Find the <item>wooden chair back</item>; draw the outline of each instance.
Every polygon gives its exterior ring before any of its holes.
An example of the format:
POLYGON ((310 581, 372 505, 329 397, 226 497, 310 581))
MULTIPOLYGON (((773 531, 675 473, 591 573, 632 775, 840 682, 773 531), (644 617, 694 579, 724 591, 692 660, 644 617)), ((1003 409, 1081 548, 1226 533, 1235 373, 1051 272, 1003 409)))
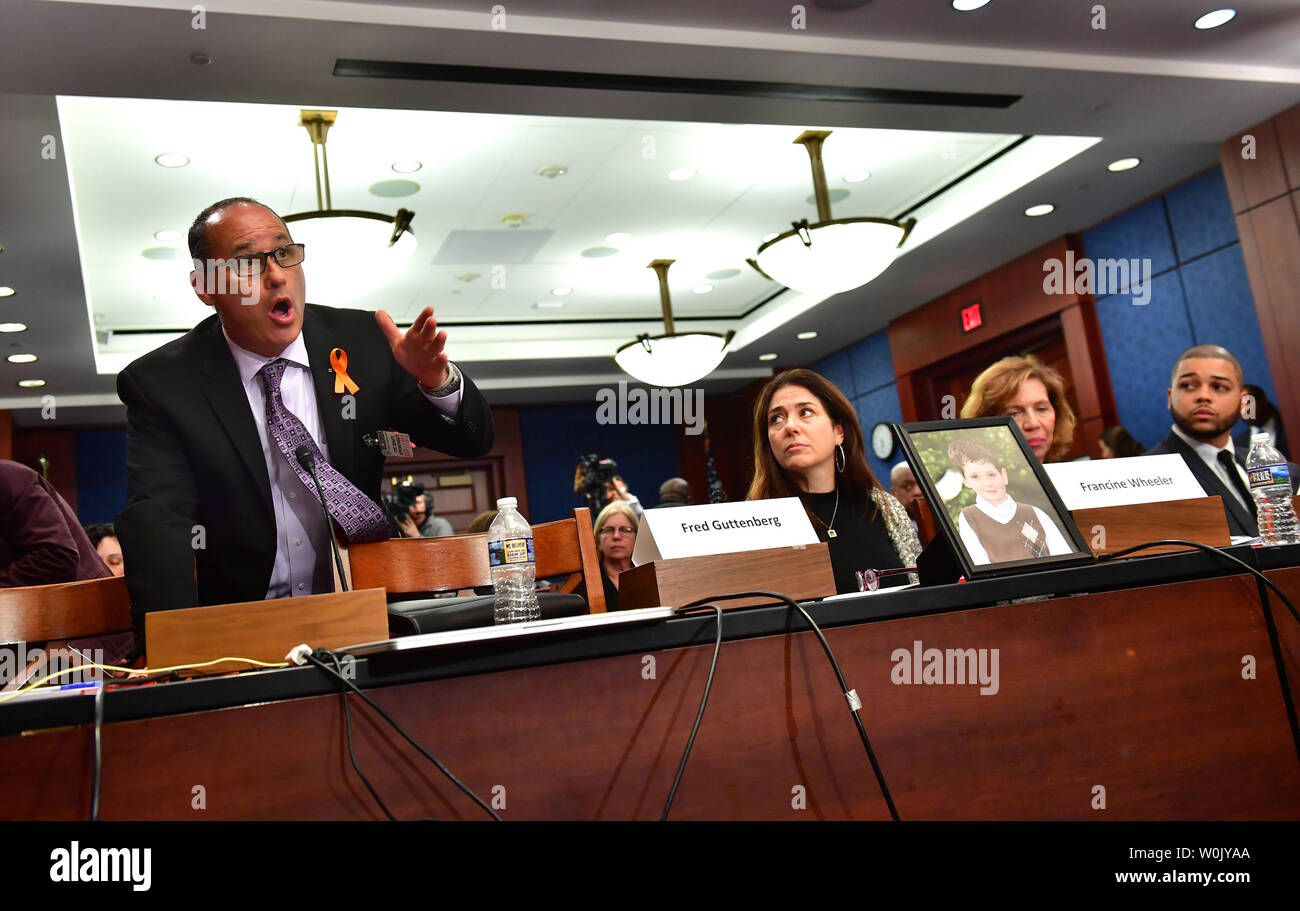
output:
POLYGON ((36 586, 0 589, 0 643, 35 642, 85 637, 132 630, 130 600, 124 577, 111 576, 92 580, 36 586))
MULTIPOLYGON (((383 588, 390 594, 455 591, 491 585, 486 533, 432 538, 393 539, 387 541, 350 545, 349 550, 350 570, 354 589, 383 588)), ((574 509, 572 518, 532 526, 537 578, 568 575, 560 590, 569 594, 582 586, 591 613, 605 612, 604 592, 599 559, 589 509, 583 507, 574 509)))

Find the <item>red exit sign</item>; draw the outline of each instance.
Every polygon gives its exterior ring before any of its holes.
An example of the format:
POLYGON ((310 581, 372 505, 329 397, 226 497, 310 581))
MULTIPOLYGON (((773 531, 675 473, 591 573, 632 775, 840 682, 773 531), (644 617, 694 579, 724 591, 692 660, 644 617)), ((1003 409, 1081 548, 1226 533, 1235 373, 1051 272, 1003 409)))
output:
POLYGON ((962 328, 965 333, 971 331, 982 325, 982 318, 980 310, 980 302, 976 301, 961 310, 961 314, 962 328))

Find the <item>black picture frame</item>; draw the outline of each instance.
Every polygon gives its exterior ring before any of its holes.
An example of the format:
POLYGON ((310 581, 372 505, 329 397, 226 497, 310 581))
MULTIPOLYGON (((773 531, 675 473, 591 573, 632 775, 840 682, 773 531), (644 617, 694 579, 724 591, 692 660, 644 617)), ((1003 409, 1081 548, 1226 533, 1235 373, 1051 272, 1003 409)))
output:
MULTIPOLYGON (((893 430, 934 517, 938 534, 943 537, 967 581, 1095 562, 1095 557, 1012 417, 1001 416, 984 418, 892 424, 893 430), (1071 552, 1030 556, 1023 559, 977 562, 968 549, 959 530, 959 520, 937 486, 949 469, 956 471, 946 454, 948 445, 955 439, 973 440, 991 450, 1015 469, 1016 482, 1006 482, 1004 490, 1018 505, 1036 507, 1053 523, 1071 552), (941 459, 935 458, 936 447, 945 454, 941 459)), ((974 501, 975 493, 964 481, 961 495, 974 501)))

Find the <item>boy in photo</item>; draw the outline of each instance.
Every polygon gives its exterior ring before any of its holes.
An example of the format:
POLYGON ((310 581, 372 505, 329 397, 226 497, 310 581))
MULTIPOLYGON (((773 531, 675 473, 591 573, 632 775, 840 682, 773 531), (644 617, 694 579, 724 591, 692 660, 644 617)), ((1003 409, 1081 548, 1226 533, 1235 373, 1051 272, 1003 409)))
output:
POLYGON ((976 493, 976 503, 962 510, 958 523, 960 536, 974 564, 979 565, 1074 553, 1073 549, 1052 520, 1039 508, 1018 503, 1007 493, 1008 475, 992 451, 972 440, 956 439, 948 446, 948 456, 955 469, 962 474, 964 484, 976 493))

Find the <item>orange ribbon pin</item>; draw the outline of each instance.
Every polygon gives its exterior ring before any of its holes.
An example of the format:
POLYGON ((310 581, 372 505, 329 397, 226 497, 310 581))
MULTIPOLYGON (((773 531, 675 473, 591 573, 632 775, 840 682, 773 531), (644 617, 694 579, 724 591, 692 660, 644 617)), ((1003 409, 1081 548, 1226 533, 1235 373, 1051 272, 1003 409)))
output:
POLYGON ((354 394, 359 391, 359 387, 347 373, 348 356, 342 348, 334 348, 330 354, 330 363, 335 372, 335 381, 334 390, 336 394, 342 394, 346 386, 347 392, 354 394))

